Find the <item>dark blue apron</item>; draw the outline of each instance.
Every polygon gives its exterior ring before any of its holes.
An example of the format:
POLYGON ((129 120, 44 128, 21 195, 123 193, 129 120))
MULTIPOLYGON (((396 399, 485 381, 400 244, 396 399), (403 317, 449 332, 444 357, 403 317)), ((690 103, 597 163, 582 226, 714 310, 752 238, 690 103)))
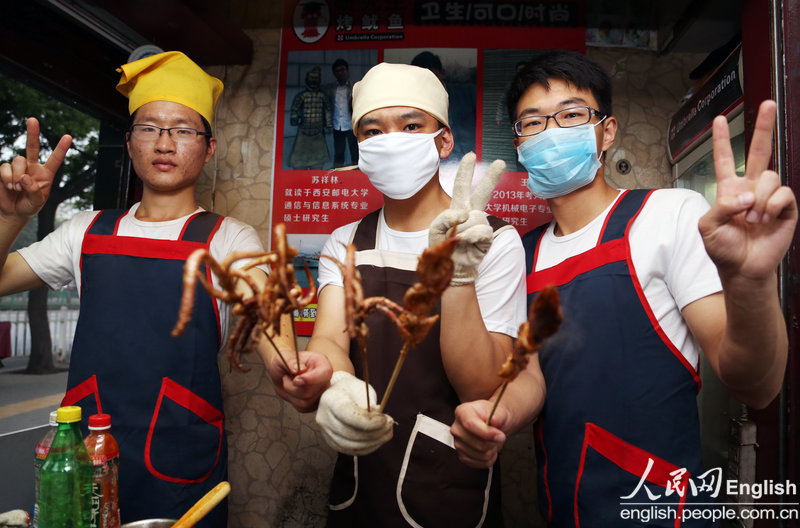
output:
MULTIPOLYGON (((227 475, 227 445, 223 427, 223 407, 217 357, 220 340, 219 315, 214 301, 199 284, 191 321, 184 334, 176 339, 169 334, 177 319, 182 290, 183 263, 196 248, 207 248, 223 217, 202 211, 188 219, 177 241, 118 236, 118 222, 129 211, 107 210, 100 212, 84 235, 81 259, 81 296, 80 313, 73 345, 66 395, 62 404, 82 406, 85 426, 88 416, 101 410, 112 416, 112 434, 120 444, 120 510, 122 523, 149 518, 177 518, 227 475)), ((225 502, 213 510, 198 526, 226 527, 227 509, 225 502)))
MULTIPOLYGON (((392 440, 370 455, 355 457, 339 454, 331 486, 328 527, 352 528, 356 526, 383 527, 493 527, 502 525, 499 496, 499 465, 490 470, 479 470, 467 467, 458 460, 449 431, 459 399, 448 379, 442 362, 439 343, 440 325, 438 321, 421 344, 409 351, 385 411, 397 422, 392 440)), ((383 314, 373 313, 368 317, 369 335, 367 347, 369 376, 380 400, 386 389, 402 344, 397 328, 383 314)), ((365 297, 383 295, 401 304, 406 290, 418 280, 415 271, 391 267, 391 252, 379 251, 387 265, 359 265, 365 297)), ((375 211, 360 221, 352 241, 359 252, 375 250, 379 211, 375 211)), ((364 372, 360 348, 351 341, 350 356, 357 377, 363 379, 364 372)), ((438 303, 433 314, 440 310, 438 303)))
POLYGON ((629 228, 652 191, 626 191, 609 214, 596 246, 551 268, 534 273, 540 242, 547 226, 541 226, 522 237, 526 258, 528 305, 547 284, 555 284, 560 294, 564 318, 559 331, 539 352, 547 389, 545 404, 537 425, 537 458, 539 477, 539 495, 542 514, 551 525, 560 527, 681 526, 709 526, 708 521, 684 521, 676 519, 686 508, 697 509, 691 502, 709 502, 706 492, 693 495, 690 482, 703 474, 696 394, 701 384, 697 373, 664 333, 648 305, 632 265, 628 237, 629 228), (647 509, 654 516, 647 522, 625 520, 624 509, 647 509))

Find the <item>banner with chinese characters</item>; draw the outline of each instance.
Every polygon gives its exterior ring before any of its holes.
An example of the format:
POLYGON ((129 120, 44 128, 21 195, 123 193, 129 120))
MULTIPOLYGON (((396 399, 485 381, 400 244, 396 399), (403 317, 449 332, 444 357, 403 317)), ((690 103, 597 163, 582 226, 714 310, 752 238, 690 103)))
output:
MULTIPOLYGON (((383 205, 381 195, 357 168, 358 149, 350 124, 350 97, 352 85, 378 62, 408 63, 431 69, 442 81, 450 97, 449 119, 456 143, 453 153, 442 163, 439 177, 449 193, 460 158, 473 150, 481 163, 474 178, 476 183, 493 159, 504 159, 508 167, 486 210, 516 226, 522 234, 551 218, 545 201, 533 198, 526 186, 527 173, 518 166, 509 116, 504 94, 519 64, 546 48, 586 49, 581 1, 508 1, 504 2, 365 0, 286 0, 281 46, 272 203, 272 224, 285 223, 290 244, 300 251, 295 268, 300 271, 305 260, 316 278, 318 255, 328 235, 339 226, 355 221, 383 205)), ((300 335, 309 335, 315 314, 314 303, 294 318, 300 335)), ((306 287, 305 272, 299 272, 298 280, 306 287)))

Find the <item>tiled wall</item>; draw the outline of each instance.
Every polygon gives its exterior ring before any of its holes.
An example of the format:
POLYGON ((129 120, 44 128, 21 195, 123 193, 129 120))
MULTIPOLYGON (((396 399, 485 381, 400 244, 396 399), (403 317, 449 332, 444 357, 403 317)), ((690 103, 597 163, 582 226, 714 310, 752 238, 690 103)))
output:
MULTIPOLYGON (((248 374, 229 370, 226 357, 220 357, 230 449, 230 528, 323 526, 326 513, 327 491, 335 453, 320 438, 312 415, 302 415, 276 397, 258 357, 245 357, 245 364, 252 369, 248 374)), ((279 29, 249 31, 254 43, 255 56, 251 65, 209 68, 211 73, 223 79, 226 88, 218 107, 215 126, 218 143, 217 158, 207 165, 198 189, 201 205, 248 222, 256 228, 267 246, 269 238, 269 215, 279 49, 279 29)), ((607 179, 614 185, 625 188, 671 186, 670 168, 666 159, 665 140, 668 119, 689 87, 688 72, 704 58, 700 55, 676 54, 658 57, 649 52, 592 48, 587 53, 610 71, 614 82, 614 112, 620 123, 617 141, 608 158, 607 179), (624 158, 630 162, 631 172, 623 176, 615 169, 617 161, 624 158)), ((507 526, 540 526, 536 513, 533 441, 530 427, 511 438, 502 456, 504 501, 507 526)))
POLYGON ((679 108, 681 99, 691 87, 688 73, 705 58, 705 54, 685 54, 675 53, 657 57, 652 52, 590 48, 587 54, 601 64, 612 76, 614 116, 619 120, 619 129, 615 145, 609 154, 605 174, 611 184, 621 188, 655 188, 672 186, 671 168, 666 155, 667 128, 670 117, 679 108), (620 174, 616 168, 618 161, 626 158, 632 170, 626 174, 620 174))

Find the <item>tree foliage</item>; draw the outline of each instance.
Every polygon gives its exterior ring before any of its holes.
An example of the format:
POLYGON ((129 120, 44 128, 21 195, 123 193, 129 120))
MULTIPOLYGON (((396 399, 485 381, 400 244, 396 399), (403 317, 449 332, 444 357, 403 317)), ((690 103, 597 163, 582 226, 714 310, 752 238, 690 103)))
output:
POLYGON ((61 171, 56 176, 49 201, 59 204, 71 198, 76 198, 76 207, 88 209, 91 205, 98 144, 99 121, 71 106, 5 75, 0 74, 0 143, 3 147, 3 160, 16 155, 25 155, 26 118, 35 117, 40 121, 40 159, 45 161, 53 147, 64 134, 70 134, 74 139, 61 171))
MULTIPOLYGON (((53 148, 64 134, 73 136, 73 143, 61 168, 55 176, 48 201, 37 216, 36 222, 31 222, 15 243, 15 248, 22 247, 42 238, 54 229, 57 207, 68 200, 77 210, 91 207, 98 149, 99 121, 69 105, 5 75, 0 74, 0 140, 3 161, 7 161, 17 155, 25 156, 26 119, 35 116, 40 122, 40 161, 46 160, 53 148)), ((46 290, 29 297, 28 309, 31 327, 31 356, 27 370, 31 373, 53 372, 52 347, 47 316, 47 301, 46 290)))

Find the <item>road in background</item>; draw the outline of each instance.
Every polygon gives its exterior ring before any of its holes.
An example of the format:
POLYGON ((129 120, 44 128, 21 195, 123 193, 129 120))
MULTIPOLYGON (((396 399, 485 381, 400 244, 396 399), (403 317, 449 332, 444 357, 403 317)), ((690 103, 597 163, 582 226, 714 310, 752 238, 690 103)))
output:
POLYGON ((5 476, 0 481, 0 512, 16 509, 30 510, 34 503, 33 472, 34 449, 39 439, 45 434, 50 412, 58 407, 65 391, 67 378, 66 365, 59 365, 64 370, 53 374, 39 375, 23 374, 28 362, 27 355, 2 359, 3 366, 0 370, 0 475, 5 476))

